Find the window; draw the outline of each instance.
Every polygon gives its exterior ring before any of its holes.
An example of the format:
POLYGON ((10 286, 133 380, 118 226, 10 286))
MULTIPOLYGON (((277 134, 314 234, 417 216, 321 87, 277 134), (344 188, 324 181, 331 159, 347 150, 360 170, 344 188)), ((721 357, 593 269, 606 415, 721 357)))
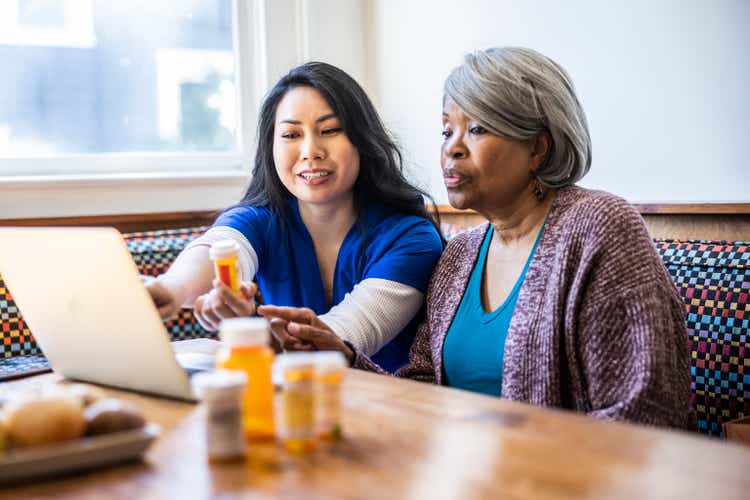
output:
POLYGON ((0 45, 24 47, 50 47, 91 48, 94 44, 92 8, 92 0, 7 0, 0 3, 0 45))
POLYGON ((0 63, 4 77, 0 83, 0 156, 55 156, 77 154, 216 152, 238 154, 234 53, 231 0, 188 0, 111 2, 107 0, 11 0, 3 3, 6 30, 1 28, 0 63))

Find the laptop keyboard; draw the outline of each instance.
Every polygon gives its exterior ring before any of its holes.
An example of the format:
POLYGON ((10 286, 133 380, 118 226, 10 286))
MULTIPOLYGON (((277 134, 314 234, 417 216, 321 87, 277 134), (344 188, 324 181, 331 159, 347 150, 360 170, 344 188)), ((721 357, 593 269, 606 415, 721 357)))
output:
POLYGON ((215 358, 213 354, 195 353, 177 353, 176 356, 178 362, 189 375, 203 371, 207 371, 213 369, 215 366, 215 358))

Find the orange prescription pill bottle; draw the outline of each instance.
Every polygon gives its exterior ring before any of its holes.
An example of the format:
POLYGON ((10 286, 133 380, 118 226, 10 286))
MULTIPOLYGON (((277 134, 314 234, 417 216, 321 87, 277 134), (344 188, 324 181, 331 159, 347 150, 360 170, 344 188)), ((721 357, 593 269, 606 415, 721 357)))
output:
POLYGON ((285 353, 278 356, 274 365, 275 377, 280 381, 281 391, 276 412, 277 420, 277 433, 280 440, 288 451, 297 452, 308 452, 313 450, 316 444, 315 425, 315 365, 312 353, 285 353))
POLYGON ((337 351, 322 351, 313 353, 315 368, 316 433, 319 439, 333 441, 340 439, 342 434, 341 410, 342 406, 341 395, 341 388, 347 363, 343 354, 337 351))
POLYGON ((210 259, 214 262, 215 274, 217 278, 236 293, 239 291, 239 267, 238 267, 240 248, 238 243, 233 240, 222 240, 212 244, 209 251, 210 259))
POLYGON ((267 320, 258 318, 233 318, 222 321, 219 334, 222 346, 217 355, 217 368, 243 371, 247 375, 248 384, 243 396, 243 428, 247 441, 274 439, 273 388, 271 378, 274 353, 269 346, 270 332, 267 320))

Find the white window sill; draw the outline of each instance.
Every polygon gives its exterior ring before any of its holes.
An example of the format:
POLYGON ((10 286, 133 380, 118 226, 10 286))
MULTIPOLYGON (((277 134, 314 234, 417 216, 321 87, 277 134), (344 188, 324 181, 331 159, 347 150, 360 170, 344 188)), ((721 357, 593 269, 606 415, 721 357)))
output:
POLYGON ((71 175, 0 176, 0 225, 3 219, 80 216, 213 210, 224 208, 240 200, 248 181, 248 173, 232 169, 206 172, 128 173, 104 175, 71 175))

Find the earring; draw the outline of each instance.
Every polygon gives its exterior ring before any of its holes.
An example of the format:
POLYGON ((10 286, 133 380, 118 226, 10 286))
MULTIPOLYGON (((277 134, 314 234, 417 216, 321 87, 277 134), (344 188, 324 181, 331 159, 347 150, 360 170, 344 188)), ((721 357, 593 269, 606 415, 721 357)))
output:
POLYGON ((545 195, 545 193, 539 180, 536 178, 534 182, 533 193, 533 194, 537 201, 541 202, 543 199, 545 195))

